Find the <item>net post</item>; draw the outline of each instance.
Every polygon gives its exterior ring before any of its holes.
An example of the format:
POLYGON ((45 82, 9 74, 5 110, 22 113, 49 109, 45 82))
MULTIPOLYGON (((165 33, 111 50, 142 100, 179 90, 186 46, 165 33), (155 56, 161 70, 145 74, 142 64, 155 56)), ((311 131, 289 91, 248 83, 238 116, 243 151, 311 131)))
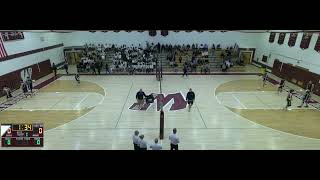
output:
POLYGON ((164 112, 161 108, 160 115, 160 135, 159 136, 160 140, 163 140, 164 138, 164 112))

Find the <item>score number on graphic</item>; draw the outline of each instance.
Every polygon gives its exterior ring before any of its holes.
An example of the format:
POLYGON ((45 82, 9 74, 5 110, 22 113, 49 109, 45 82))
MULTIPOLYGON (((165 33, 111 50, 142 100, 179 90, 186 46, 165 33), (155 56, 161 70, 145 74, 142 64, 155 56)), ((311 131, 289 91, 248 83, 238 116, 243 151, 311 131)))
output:
POLYGON ((2 147, 43 147, 44 141, 44 128, 43 124, 35 123, 37 124, 1 124, 1 127, 2 147))

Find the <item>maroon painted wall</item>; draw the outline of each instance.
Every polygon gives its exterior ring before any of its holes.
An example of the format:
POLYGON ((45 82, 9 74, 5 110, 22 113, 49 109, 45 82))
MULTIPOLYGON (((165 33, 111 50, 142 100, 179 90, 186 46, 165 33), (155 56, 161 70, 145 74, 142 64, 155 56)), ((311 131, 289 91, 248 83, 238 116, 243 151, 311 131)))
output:
POLYGON ((50 60, 47 60, 40 62, 24 68, 20 69, 4 75, 0 76, 0 96, 1 98, 4 94, 2 90, 2 88, 5 84, 6 85, 13 90, 20 88, 21 75, 21 71, 28 68, 32 68, 32 77, 30 77, 34 80, 37 80, 51 73, 51 71, 52 73, 50 60))

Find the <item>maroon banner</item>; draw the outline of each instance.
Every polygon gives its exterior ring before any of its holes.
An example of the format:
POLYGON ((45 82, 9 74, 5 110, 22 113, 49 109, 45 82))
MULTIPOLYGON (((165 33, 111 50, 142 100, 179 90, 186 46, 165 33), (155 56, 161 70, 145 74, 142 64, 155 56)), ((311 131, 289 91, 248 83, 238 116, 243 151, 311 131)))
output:
POLYGON ((24 39, 24 35, 23 32, 13 31, 10 31, 6 32, 1 32, 1 34, 3 41, 7 41, 20 40, 24 39))
POLYGON ((163 36, 167 36, 169 32, 166 30, 161 30, 161 35, 163 36))
POLYGON ((286 33, 283 33, 283 32, 279 34, 278 40, 278 44, 281 45, 284 43, 284 38, 285 40, 286 33))
POLYGON ((315 51, 320 52, 320 32, 318 35, 318 38, 315 45, 314 50, 317 50, 315 51))
POLYGON ((289 41, 288 42, 288 46, 291 47, 295 46, 296 41, 297 39, 298 33, 290 33, 289 41))
POLYGON ((308 48, 312 37, 312 33, 304 33, 300 44, 300 48, 303 49, 307 49, 308 48))
POLYGON ((269 42, 272 43, 273 43, 275 39, 276 33, 272 32, 271 31, 269 38, 269 42))
MULTIPOLYGON (((2 87, 5 85, 7 85, 11 90, 15 90, 19 88, 20 88, 21 82, 20 82, 22 78, 24 78, 28 76, 31 76, 31 79, 36 80, 40 79, 40 78, 45 76, 51 73, 52 72, 51 68, 51 64, 50 60, 47 60, 40 62, 26 67, 0 76, 0 87, 2 87)), ((0 91, 0 96, 1 98, 4 94, 4 92, 2 91, 0 91)))
POLYGON ((150 36, 156 36, 157 32, 154 30, 150 30, 149 33, 150 36))

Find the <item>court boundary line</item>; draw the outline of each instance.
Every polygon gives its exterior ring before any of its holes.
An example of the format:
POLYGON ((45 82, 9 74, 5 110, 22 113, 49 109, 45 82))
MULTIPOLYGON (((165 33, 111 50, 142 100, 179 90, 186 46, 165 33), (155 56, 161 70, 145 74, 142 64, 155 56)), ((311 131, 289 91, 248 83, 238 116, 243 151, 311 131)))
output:
POLYGON ((115 127, 113 128, 117 129, 117 127, 121 119, 126 103, 127 104, 129 96, 133 86, 133 82, 132 80, 131 86, 128 92, 128 94, 126 98, 126 101, 124 103, 120 114, 115 127))
MULTIPOLYGON (((200 111, 196 101, 194 103, 197 109, 203 124, 204 124, 205 128, 207 128, 207 126, 204 119, 203 118, 203 117, 200 111)), ((189 79, 188 76, 186 80, 183 76, 184 80, 183 78, 184 82, 184 83, 187 87, 188 90, 190 87, 190 85, 187 80, 189 79)), ((181 91, 180 89, 180 92, 182 95, 181 91)), ((186 98, 185 95, 184 98, 186 98)), ((188 108, 187 105, 186 108, 188 108)))
MULTIPOLYGON (((93 106, 92 109, 92 110, 91 110, 79 117, 75 119, 61 125, 51 129, 43 131, 46 132, 56 129, 72 122, 78 120, 83 117, 84 117, 90 113, 96 106, 93 106)), ((106 95, 105 93, 105 96, 101 96, 103 97, 101 101, 101 104, 104 100, 106 95)), ((96 84, 101 87, 101 88, 105 90, 104 87, 100 86, 99 84, 95 83, 96 84)))
MULTIPOLYGON (((249 121, 247 122, 251 122, 251 123, 265 128, 268 129, 284 134, 297 137, 311 140, 315 140, 320 141, 320 139, 308 137, 298 135, 289 133, 275 129, 274 129, 270 127, 259 124, 246 118, 245 118, 238 114, 234 112, 227 108, 230 111, 234 114, 242 119, 249 121)), ((217 86, 214 89, 214 94, 216 99, 217 99, 217 95, 215 94, 216 90, 216 88, 225 83, 227 82, 221 82, 223 83, 221 83, 217 86)), ((220 105, 223 105, 226 109, 226 106, 222 104, 220 105)), ((228 82, 230 81, 226 81, 228 82)))
MULTIPOLYGON (((102 97, 99 103, 93 106, 89 106, 82 109, 58 109, 54 108, 48 109, 32 109, 28 108, 26 109, 22 109, 10 108, 10 107, 5 110, 8 111, 47 111, 51 110, 56 111, 75 111, 84 110, 86 108, 93 108, 99 105, 103 102, 104 98, 105 97, 101 95, 101 94, 93 92, 89 92, 87 95, 95 94, 102 97)), ((56 93, 54 92, 41 92, 44 93, 56 93)), ((70 92, 65 92, 68 93, 72 93, 70 92)))
POLYGON ((91 94, 87 93, 87 95, 85 95, 85 97, 81 99, 81 101, 76 104, 73 108, 73 110, 77 110, 77 109, 84 100, 88 98, 87 97, 91 94))
MULTIPOLYGON (((274 108, 269 104, 264 103, 261 99, 261 98, 257 96, 260 93, 265 93, 260 91, 255 92, 247 91, 244 91, 240 92, 220 92, 219 94, 223 95, 224 94, 252 94, 257 97, 258 101, 262 102, 260 103, 262 104, 268 107, 269 108, 255 108, 257 107, 251 108, 244 108, 232 107, 223 103, 222 104, 217 94, 216 98, 220 103, 221 104, 228 107, 238 109, 245 109, 252 110, 261 109, 265 109, 269 110, 271 109, 276 110, 283 109, 284 106, 279 108, 274 108)), ((309 108, 305 108, 291 107, 291 109, 303 109, 318 110, 318 109, 312 106, 309 106, 309 108)), ((294 96, 297 100, 301 100, 298 97, 294 96)), ((273 91, 267 91, 269 92, 275 92, 273 91)), ((271 93, 269 94, 273 95, 271 93)))
POLYGON ((247 107, 235 96, 232 92, 232 97, 245 109, 247 109, 247 107))

